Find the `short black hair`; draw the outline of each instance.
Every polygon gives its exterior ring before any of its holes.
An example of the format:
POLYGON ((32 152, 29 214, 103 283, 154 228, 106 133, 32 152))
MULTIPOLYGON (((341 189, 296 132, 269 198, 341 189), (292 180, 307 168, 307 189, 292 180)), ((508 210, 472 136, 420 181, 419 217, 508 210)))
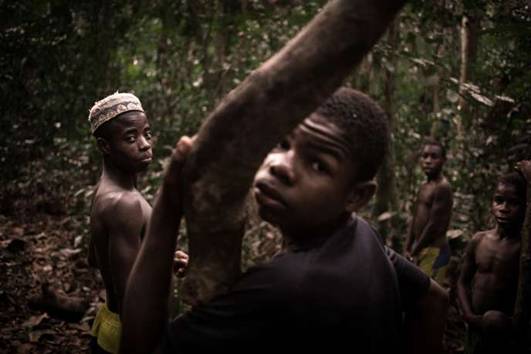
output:
POLYGON ((429 137, 425 139, 423 144, 422 146, 422 150, 425 146, 434 145, 432 146, 437 146, 440 148, 442 157, 445 159, 446 159, 446 149, 442 143, 434 138, 435 137, 429 137))
POLYGON ((509 185, 514 187, 518 196, 520 196, 522 204, 525 205, 527 200, 527 183, 525 179, 520 172, 514 171, 515 172, 510 172, 503 175, 498 178, 496 186, 500 184, 509 185))
POLYGON ((354 165, 356 166, 356 180, 363 181, 371 180, 376 174, 383 161, 388 150, 390 139, 390 131, 387 116, 383 109, 373 100, 368 96, 356 90, 345 87, 341 87, 318 108, 315 113, 319 114, 343 131, 350 144, 350 151, 354 165))

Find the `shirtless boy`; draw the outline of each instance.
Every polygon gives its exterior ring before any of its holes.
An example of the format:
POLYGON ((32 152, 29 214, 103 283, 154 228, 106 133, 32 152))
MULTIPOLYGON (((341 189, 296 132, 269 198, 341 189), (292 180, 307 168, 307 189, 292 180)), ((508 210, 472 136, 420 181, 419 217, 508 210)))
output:
POLYGON ((415 261, 424 272, 442 284, 444 283, 444 273, 450 259, 450 251, 446 235, 451 215, 453 200, 452 191, 448 181, 442 173, 443 166, 446 161, 445 148, 435 140, 429 140, 424 144, 421 154, 420 162, 427 179, 421 186, 417 198, 414 215, 410 225, 405 248, 405 257, 415 261))
POLYGON ((115 93, 95 103, 90 111, 89 120, 92 133, 96 139, 98 148, 103 156, 103 170, 93 198, 90 217, 91 244, 90 249, 90 261, 101 273, 106 290, 106 302, 99 310, 92 329, 93 338, 91 346, 94 353, 117 353, 121 328, 120 317, 122 301, 128 276, 138 252, 145 229, 151 213, 151 207, 138 190, 136 182, 138 173, 146 170, 152 159, 151 134, 150 126, 139 99, 130 93, 115 93))
POLYGON ((458 283, 458 295, 464 319, 468 324, 468 330, 466 352, 477 354, 482 353, 515 352, 514 344, 511 337, 512 318, 516 299, 519 270, 520 248, 520 234, 526 206, 526 181, 519 173, 513 172, 503 176, 498 180, 491 204, 491 212, 497 225, 493 229, 476 233, 467 247, 462 270, 458 283))

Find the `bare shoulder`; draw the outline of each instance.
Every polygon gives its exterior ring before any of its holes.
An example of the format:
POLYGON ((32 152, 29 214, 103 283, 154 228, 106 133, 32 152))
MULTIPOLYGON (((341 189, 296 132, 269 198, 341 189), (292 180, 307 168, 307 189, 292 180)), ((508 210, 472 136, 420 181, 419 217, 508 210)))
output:
POLYGON ((437 192, 445 194, 452 194, 452 189, 450 184, 446 177, 444 177, 436 184, 435 189, 437 192))
POLYGON ((483 231, 482 231, 475 233, 472 237, 471 241, 479 242, 480 241, 484 238, 489 234, 492 233, 493 230, 485 230, 483 231))
POLYGON ((491 230, 486 230, 475 233, 470 241, 470 242, 474 247, 480 244, 483 240, 487 240, 487 241, 492 238, 492 237, 495 233, 495 229, 489 229, 491 230))
POLYGON ((453 197, 453 195, 451 187, 449 183, 446 178, 443 178, 442 180, 434 184, 433 188, 431 192, 434 197, 438 200, 442 202, 448 203, 452 203, 453 197))
POLYGON ((145 200, 137 191, 112 191, 99 196, 95 202, 95 211, 103 221, 114 223, 119 222, 122 220, 143 219, 142 204, 145 200))
POLYGON ((475 233, 469 241, 466 247, 465 253, 467 258, 470 257, 474 257, 474 256, 479 245, 489 231, 481 231, 476 233, 475 233))

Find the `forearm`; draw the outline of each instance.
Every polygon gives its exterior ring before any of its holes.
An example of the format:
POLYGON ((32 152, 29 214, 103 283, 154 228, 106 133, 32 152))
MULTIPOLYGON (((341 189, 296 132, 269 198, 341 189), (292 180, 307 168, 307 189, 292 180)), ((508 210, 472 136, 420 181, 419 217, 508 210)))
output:
POLYGON ((428 222, 417 242, 413 246, 411 250, 412 255, 416 255, 423 249, 433 244, 437 240, 442 237, 445 237, 444 233, 445 233, 446 228, 442 226, 432 222, 428 222))
POLYGON ((180 224, 181 212, 176 212, 175 207, 169 201, 163 190, 154 206, 152 215, 146 236, 130 276, 124 301, 123 316, 123 326, 121 348, 122 353, 152 353, 159 342, 161 333, 168 317, 167 306, 171 280, 173 257, 176 246, 176 235, 180 224))
POLYGON ((463 320, 468 323, 472 325, 479 325, 479 321, 481 321, 481 316, 474 313, 471 304, 469 291, 467 289, 471 287, 470 283, 465 280, 459 279, 457 287, 457 293, 460 306, 461 310, 463 314, 463 320))
POLYGON ((413 243, 414 235, 413 237, 412 227, 410 226, 407 233, 405 245, 404 249, 405 253, 411 253, 413 243))
POLYGON ((417 302, 411 311, 406 312, 405 323, 406 345, 408 354, 442 353, 443 348, 442 343, 446 320, 448 305, 448 295, 446 291, 431 279, 430 287, 426 295, 417 302))

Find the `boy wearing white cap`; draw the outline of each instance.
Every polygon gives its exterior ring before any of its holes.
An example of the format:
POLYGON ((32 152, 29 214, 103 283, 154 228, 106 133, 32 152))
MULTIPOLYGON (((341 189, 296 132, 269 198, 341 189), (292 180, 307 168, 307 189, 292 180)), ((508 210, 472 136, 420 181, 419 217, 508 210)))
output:
POLYGON ((101 176, 95 190, 90 213, 90 225, 91 239, 89 253, 89 262, 100 270, 106 290, 106 302, 100 308, 93 325, 91 347, 92 353, 117 353, 121 331, 120 312, 127 279, 140 247, 141 242, 152 208, 137 189, 136 181, 138 173, 146 170, 152 159, 151 132, 149 123, 139 99, 131 93, 115 93, 95 103, 90 111, 89 120, 92 134, 96 139, 98 148, 103 156, 103 167, 101 176))

